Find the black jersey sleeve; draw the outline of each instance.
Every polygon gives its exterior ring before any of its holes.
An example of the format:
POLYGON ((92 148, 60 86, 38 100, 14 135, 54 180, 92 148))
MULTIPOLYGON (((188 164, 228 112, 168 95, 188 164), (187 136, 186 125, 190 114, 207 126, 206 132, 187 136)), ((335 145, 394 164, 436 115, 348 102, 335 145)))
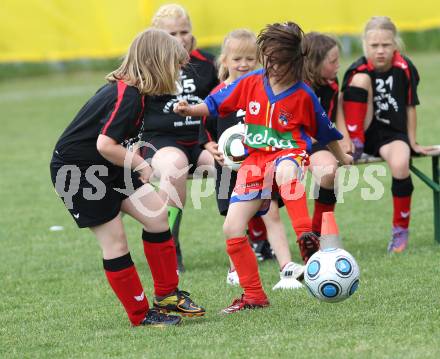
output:
POLYGON ((133 134, 133 130, 139 126, 142 109, 142 97, 136 88, 129 86, 122 82, 118 82, 117 89, 117 98, 115 103, 105 117, 100 121, 102 126, 100 133, 110 137, 119 143, 121 143, 133 134))
POLYGON ((409 106, 413 106, 418 105, 420 104, 417 92, 417 87, 419 83, 420 78, 417 70, 413 63, 409 59, 405 57, 406 62, 408 63, 409 73, 409 78, 408 91, 406 100, 406 104, 409 106))

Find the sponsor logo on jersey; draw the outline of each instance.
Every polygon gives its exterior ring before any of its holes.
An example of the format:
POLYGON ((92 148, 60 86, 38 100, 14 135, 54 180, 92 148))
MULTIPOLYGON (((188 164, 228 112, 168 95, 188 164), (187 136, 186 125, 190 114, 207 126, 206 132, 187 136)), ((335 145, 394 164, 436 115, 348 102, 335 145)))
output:
POLYGON ((265 127, 266 126, 251 124, 247 124, 247 130, 245 136, 244 143, 250 147, 257 148, 263 148, 269 146, 280 149, 299 148, 298 144, 293 138, 291 132, 281 132, 274 129, 265 127))
POLYGON ((280 112, 278 119, 279 124, 283 126, 286 126, 289 122, 291 120, 292 116, 290 113, 284 112, 280 112))
POLYGON ((258 115, 260 111, 260 107, 261 107, 260 103, 256 101, 251 101, 248 106, 250 114, 254 115, 258 115))

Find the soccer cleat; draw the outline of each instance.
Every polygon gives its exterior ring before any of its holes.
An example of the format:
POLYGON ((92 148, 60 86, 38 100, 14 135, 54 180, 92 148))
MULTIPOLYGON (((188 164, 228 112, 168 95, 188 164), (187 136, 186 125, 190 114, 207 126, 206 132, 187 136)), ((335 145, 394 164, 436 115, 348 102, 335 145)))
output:
POLYGON ((221 311, 220 314, 231 314, 242 310, 249 309, 257 309, 266 307, 270 305, 269 301, 266 299, 258 301, 256 300, 252 300, 246 299, 244 298, 244 294, 239 298, 235 299, 231 305, 221 311))
POLYGON ((304 286, 297 280, 303 278, 304 272, 304 266, 293 262, 288 262, 283 268, 280 272, 280 280, 271 290, 286 289, 296 289, 301 288, 304 286))
POLYGON ((297 240, 298 245, 300 250, 301 257, 302 257, 305 264, 306 264, 310 257, 316 252, 320 249, 320 244, 319 239, 314 232, 304 232, 297 240))
POLYGON ((395 226, 392 230, 392 237, 388 245, 388 252, 391 253, 401 253, 407 248, 409 236, 409 232, 407 228, 403 228, 399 226, 395 226))
POLYGON ((181 317, 174 315, 168 315, 160 312, 159 310, 155 309, 149 309, 149 310, 140 325, 156 327, 162 327, 179 324, 181 321, 181 317))
POLYGON ((162 312, 168 313, 169 312, 173 312, 177 313, 182 316, 192 317, 195 316, 202 316, 206 313, 205 309, 201 307, 194 303, 190 297, 190 293, 183 291, 177 290, 177 291, 167 296, 160 300, 156 298, 154 300, 154 307, 162 312))
POLYGON ((258 261, 263 261, 267 260, 274 259, 274 254, 272 249, 268 241, 266 240, 262 240, 264 241, 260 241, 252 242, 252 247, 258 261))
POLYGON ((228 270, 227 278, 226 279, 226 283, 232 286, 237 286, 240 284, 238 275, 236 271, 234 269, 233 271, 229 270, 228 270))

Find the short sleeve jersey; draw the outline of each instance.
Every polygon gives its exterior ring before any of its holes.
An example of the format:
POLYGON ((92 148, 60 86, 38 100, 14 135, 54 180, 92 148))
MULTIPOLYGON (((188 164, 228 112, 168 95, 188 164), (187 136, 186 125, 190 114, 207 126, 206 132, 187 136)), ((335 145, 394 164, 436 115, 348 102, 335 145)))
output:
POLYGON ((373 117, 373 121, 377 121, 386 126, 398 132, 407 133, 407 116, 406 107, 418 105, 419 101, 417 93, 417 88, 419 81, 419 76, 417 70, 410 60, 396 51, 393 57, 391 69, 382 73, 375 71, 373 64, 363 56, 350 66, 344 76, 342 91, 349 85, 353 76, 358 73, 364 73, 369 75, 371 79, 373 91, 373 104, 374 110, 373 117))
MULTIPOLYGON (((245 111, 240 109, 236 112, 230 114, 220 120, 216 117, 209 116, 207 117, 203 117, 200 128, 199 137, 199 144, 203 145, 208 142, 213 141, 217 142, 224 131, 233 126, 239 123, 244 123, 245 111)), ((213 89, 211 93, 216 93, 227 85, 223 82, 213 89)))
POLYGON ((131 139, 138 136, 142 124, 142 120, 144 105, 144 96, 142 96, 137 88, 128 85, 121 81, 105 84, 81 109, 70 124, 65 130, 59 139, 55 147, 55 154, 64 161, 70 163, 97 164, 104 164, 108 163, 98 152, 96 146, 97 139, 100 134, 108 136, 123 145, 127 145, 131 139))
POLYGON ((173 112, 173 106, 180 100, 187 100, 189 104, 195 104, 202 103, 203 100, 218 83, 217 72, 212 55, 198 50, 193 50, 190 55, 190 61, 181 71, 180 83, 181 87, 179 93, 175 95, 153 96, 147 96, 146 101, 146 110, 144 116, 144 140, 158 135, 176 138, 182 141, 197 141, 200 121, 201 117, 189 117, 183 118, 173 112))
POLYGON ((275 151, 285 149, 301 149, 310 152, 311 146, 311 136, 324 145, 331 141, 341 139, 342 135, 329 120, 318 99, 310 87, 303 82, 297 82, 291 87, 279 94, 275 95, 272 90, 262 68, 243 76, 218 92, 209 96, 205 100, 211 115, 223 117, 240 109, 246 111, 245 121, 247 129, 245 143, 251 150, 266 151, 275 151))
POLYGON ((327 114, 329 118, 333 123, 336 121, 337 109, 338 96, 339 92, 339 88, 337 80, 335 80, 323 85, 318 86, 315 90, 315 93, 319 100, 321 105, 327 114))

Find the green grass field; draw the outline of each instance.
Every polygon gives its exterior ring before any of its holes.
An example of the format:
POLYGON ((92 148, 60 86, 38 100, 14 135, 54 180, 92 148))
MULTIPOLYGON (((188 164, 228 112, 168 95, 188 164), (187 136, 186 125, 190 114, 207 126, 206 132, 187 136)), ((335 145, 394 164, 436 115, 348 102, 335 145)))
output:
MULTIPOLYGON (((190 290, 194 298, 209 310, 205 318, 185 320, 181 327, 165 329, 131 328, 125 314, 105 280, 98 246, 89 230, 78 230, 52 189, 48 166, 54 142, 82 105, 102 83, 104 73, 78 73, 72 74, 14 80, 0 84, 0 242, 0 358, 321 358, 439 358, 440 316, 440 248, 433 238, 431 190, 413 176, 416 191, 413 199, 410 249, 402 255, 388 256, 386 252, 392 214, 389 171, 384 179, 385 197, 378 201, 363 201, 360 196, 361 187, 367 187, 363 182, 345 197, 345 203, 338 205, 336 215, 345 246, 356 258, 361 268, 361 284, 357 293, 344 303, 330 304, 318 302, 304 290, 275 292, 270 289, 278 280, 278 270, 275 261, 260 264, 262 277, 272 304, 269 309, 243 312, 230 316, 221 316, 217 313, 240 293, 240 289, 228 287, 225 282, 227 262, 221 228, 222 219, 217 213, 214 196, 202 200, 202 210, 195 210, 190 200, 184 213, 181 236, 187 271, 182 277, 180 288, 190 290), (64 226, 65 231, 51 232, 48 228, 54 225, 64 226)), ((412 57, 421 74, 418 138, 421 144, 440 143, 440 122, 437 118, 440 106, 438 95, 440 54, 417 54, 412 57)), ((139 225, 130 219, 126 220, 132 255, 150 299, 152 295, 151 275, 143 255, 139 225)), ((283 212, 295 259, 299 260, 294 235, 283 212)), ((415 163, 429 174, 430 159, 417 159, 415 163)))

